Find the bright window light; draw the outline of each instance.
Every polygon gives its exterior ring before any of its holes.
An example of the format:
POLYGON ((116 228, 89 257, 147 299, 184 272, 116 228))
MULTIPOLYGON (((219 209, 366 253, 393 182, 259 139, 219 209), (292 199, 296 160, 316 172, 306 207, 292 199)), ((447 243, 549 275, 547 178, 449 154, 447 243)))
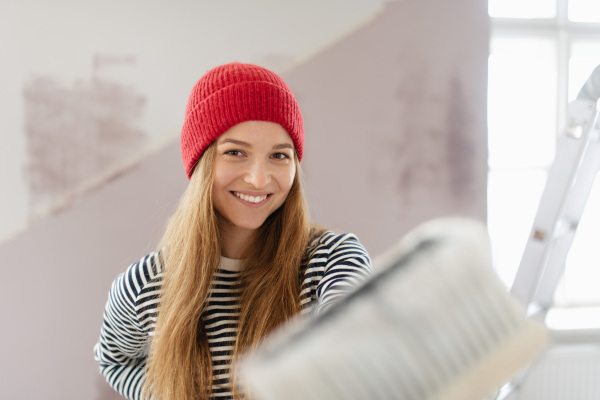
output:
POLYGON ((568 0, 568 16, 571 21, 582 22, 589 22, 600 23, 600 3, 596 0, 568 0))
POLYGON ((488 124, 489 164, 490 168, 508 167, 513 168, 531 168, 548 167, 554 158, 556 133, 556 114, 557 100, 556 95, 557 75, 555 43, 550 39, 540 38, 525 39, 512 37, 504 38, 492 38, 489 62, 488 101, 488 124))
POLYGON ((568 308, 569 309, 559 308, 555 308, 549 311, 546 320, 547 326, 552 329, 600 329, 600 307, 583 307, 578 309, 568 308))
MULTIPOLYGON (((488 12, 491 17, 500 18, 554 18, 556 14, 556 0, 489 0, 488 5, 488 12)), ((598 1, 596 0, 588 0, 591 1, 598 1)))

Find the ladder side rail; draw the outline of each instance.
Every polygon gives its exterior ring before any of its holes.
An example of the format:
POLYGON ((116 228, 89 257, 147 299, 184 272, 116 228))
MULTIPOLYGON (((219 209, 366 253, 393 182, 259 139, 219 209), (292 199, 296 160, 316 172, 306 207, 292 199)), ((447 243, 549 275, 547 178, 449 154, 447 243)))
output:
MULTIPOLYGON (((553 239, 555 242, 548 254, 547 264, 540 279, 539 288, 532 302, 536 304, 543 310, 547 310, 553 305, 554 293, 564 272, 567 257, 574 238, 597 174, 600 169, 600 142, 598 138, 598 131, 594 130, 588 134, 587 146, 585 150, 575 182, 568 194, 565 204, 562 217, 558 222, 553 239)), ((598 113, 594 116, 597 120, 598 113)))
POLYGON ((592 101, 578 99, 569 104, 568 121, 568 126, 558 138, 556 156, 550 168, 545 186, 525 249, 511 289, 511 294, 526 306, 532 302, 538 289, 540 281, 544 271, 552 244, 552 238, 558 221, 561 217, 566 200, 567 194, 573 185, 580 166, 580 161, 587 145, 587 140, 588 136, 584 136, 584 129, 589 123, 592 101))
POLYGON ((578 93, 577 98, 578 99, 591 101, 595 103, 600 99, 600 66, 599 64, 592 72, 578 93))

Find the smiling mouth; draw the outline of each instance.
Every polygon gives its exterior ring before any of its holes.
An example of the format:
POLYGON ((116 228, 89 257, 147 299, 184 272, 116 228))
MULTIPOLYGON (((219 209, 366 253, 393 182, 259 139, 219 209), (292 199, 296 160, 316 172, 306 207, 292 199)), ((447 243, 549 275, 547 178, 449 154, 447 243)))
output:
POLYGON ((234 191, 233 194, 239 198, 245 201, 256 204, 261 202, 265 200, 268 196, 268 195, 253 196, 240 193, 234 191))

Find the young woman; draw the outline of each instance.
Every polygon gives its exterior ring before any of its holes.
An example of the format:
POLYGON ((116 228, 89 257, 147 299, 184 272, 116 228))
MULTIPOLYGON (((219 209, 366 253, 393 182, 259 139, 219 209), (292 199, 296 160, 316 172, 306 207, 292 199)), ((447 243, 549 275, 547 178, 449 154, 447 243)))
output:
POLYGON ((338 235, 311 225, 300 181, 300 164, 303 154, 303 122, 299 107, 290 89, 281 78, 269 70, 252 64, 231 63, 211 69, 196 84, 189 98, 181 139, 183 163, 190 183, 168 225, 159 250, 143 258, 117 277, 110 290, 99 341, 94 350, 101 371, 113 388, 129 399, 232 399, 242 396, 232 384, 236 359, 245 351, 251 350, 273 329, 297 314, 308 315, 322 312, 371 275, 371 264, 367 253, 353 234, 338 235))

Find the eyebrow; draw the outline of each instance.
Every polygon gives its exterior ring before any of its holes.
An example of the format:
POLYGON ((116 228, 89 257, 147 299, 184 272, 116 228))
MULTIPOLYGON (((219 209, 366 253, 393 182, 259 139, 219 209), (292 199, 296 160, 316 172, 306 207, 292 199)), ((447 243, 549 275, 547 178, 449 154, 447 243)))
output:
POLYGON ((286 149, 294 149, 294 146, 291 144, 287 143, 284 143, 273 146, 274 151, 275 150, 286 149))
MULTIPOLYGON (((230 143, 239 146, 247 148, 252 148, 251 144, 243 141, 232 139, 226 138, 228 139, 223 139, 218 142, 217 145, 221 145, 230 143)), ((280 143, 282 144, 277 144, 272 147, 273 150, 288 149, 294 149, 294 145, 287 143, 280 143)))
POLYGON ((235 145, 249 148, 253 147, 250 144, 246 142, 233 139, 223 139, 218 141, 217 145, 221 145, 230 143, 235 145))

